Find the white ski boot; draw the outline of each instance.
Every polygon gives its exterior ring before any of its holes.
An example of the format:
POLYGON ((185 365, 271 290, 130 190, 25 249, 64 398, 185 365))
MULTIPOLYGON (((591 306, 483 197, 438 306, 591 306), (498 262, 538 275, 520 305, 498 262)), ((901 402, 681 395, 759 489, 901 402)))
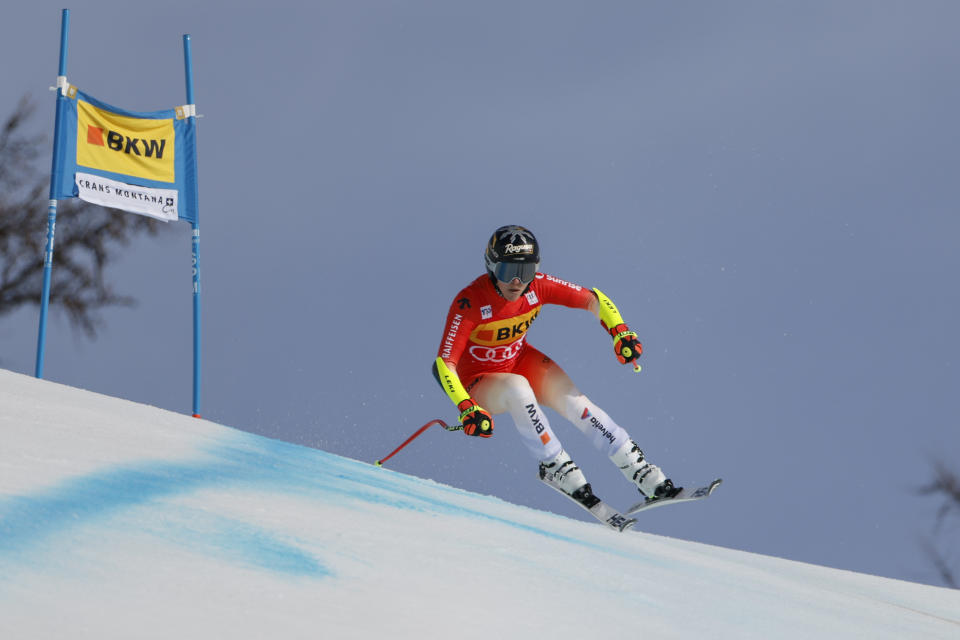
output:
POLYGON ((675 488, 671 480, 667 478, 660 468, 646 461, 643 452, 634 441, 630 440, 611 456, 611 460, 618 466, 627 479, 635 484, 640 492, 648 501, 676 495, 682 488, 675 488))
POLYGON ((562 450, 553 460, 540 463, 539 470, 540 478, 555 488, 572 497, 576 497, 579 491, 586 486, 586 493, 591 493, 590 488, 583 473, 566 452, 562 450))

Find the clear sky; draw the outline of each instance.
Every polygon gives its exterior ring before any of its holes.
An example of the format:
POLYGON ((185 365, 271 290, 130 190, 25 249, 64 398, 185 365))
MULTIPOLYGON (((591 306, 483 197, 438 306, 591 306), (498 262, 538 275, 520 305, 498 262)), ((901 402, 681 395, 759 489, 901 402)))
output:
MULTIPOLYGON (((616 364, 607 337, 589 313, 547 307, 529 333, 529 341, 555 358, 589 396, 629 430, 653 460, 681 484, 722 476, 726 483, 709 503, 653 512, 639 524, 645 531, 892 577, 938 583, 920 541, 957 533, 933 532, 938 502, 915 496, 937 458, 960 469, 956 390, 960 381, 957 209, 960 5, 954 2, 452 2, 191 3, 80 2, 73 4, 68 79, 100 100, 133 110, 165 109, 185 102, 181 34, 192 34, 199 132, 204 340, 203 415, 227 425, 367 461, 379 459, 432 417, 455 420, 455 410, 430 376, 447 306, 459 289, 482 272, 482 246, 497 225, 519 223, 534 229, 542 244, 544 271, 610 294, 645 345, 642 374, 616 364)), ((115 290, 139 297, 138 308, 108 311, 99 340, 88 342, 54 314, 47 343, 46 376, 52 380, 188 413, 191 402, 190 228, 182 223, 131 247, 111 271, 115 290)), ((536 467, 505 415, 489 441, 429 432, 390 462, 397 470, 581 518, 580 511, 535 481, 536 467)), ((5 9, 0 34, 0 114, 7 115, 25 92, 41 103, 32 127, 51 130, 61 5, 42 0, 5 9)), ((550 413, 554 428, 602 497, 621 506, 635 501, 635 493, 606 459, 560 417, 550 413)), ((38 311, 28 309, 0 320, 0 367, 33 373, 38 311)))

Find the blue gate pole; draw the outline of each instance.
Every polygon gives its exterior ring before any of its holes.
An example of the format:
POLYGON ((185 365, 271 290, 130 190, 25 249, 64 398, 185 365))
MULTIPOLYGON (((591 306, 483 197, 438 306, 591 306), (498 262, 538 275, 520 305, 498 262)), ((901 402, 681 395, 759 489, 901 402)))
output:
POLYGON ((56 217, 57 210, 56 187, 60 182, 62 173, 61 152, 61 119, 65 100, 67 59, 69 24, 69 9, 63 9, 62 13, 56 105, 56 114, 48 212, 47 238, 44 261, 43 284, 38 334, 38 340, 35 377, 43 378, 46 330, 52 274, 56 217))
MULTIPOLYGON (((194 191, 192 200, 197 204, 194 219, 192 223, 192 268, 193 290, 193 407, 192 416, 200 419, 201 380, 201 337, 200 264, 199 255, 200 243, 198 181, 195 175, 192 181, 194 191)), ((183 36, 186 91, 187 105, 194 105, 194 92, 192 62, 191 41, 189 33, 183 36)), ((193 126, 196 125, 195 110, 189 117, 193 126)))

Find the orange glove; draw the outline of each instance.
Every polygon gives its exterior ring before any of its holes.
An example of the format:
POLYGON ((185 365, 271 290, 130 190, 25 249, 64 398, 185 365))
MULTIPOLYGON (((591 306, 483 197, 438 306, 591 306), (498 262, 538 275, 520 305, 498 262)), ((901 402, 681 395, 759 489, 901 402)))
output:
POLYGON ((642 353, 642 345, 637 339, 637 334, 629 329, 626 324, 621 323, 609 330, 614 342, 614 350, 618 361, 622 364, 632 363, 638 359, 642 353))
POLYGON ((463 426, 464 434, 472 436, 477 436, 487 438, 491 437, 493 432, 493 419, 491 415, 483 409, 473 400, 468 398, 459 404, 458 408, 461 412, 460 421, 463 426))

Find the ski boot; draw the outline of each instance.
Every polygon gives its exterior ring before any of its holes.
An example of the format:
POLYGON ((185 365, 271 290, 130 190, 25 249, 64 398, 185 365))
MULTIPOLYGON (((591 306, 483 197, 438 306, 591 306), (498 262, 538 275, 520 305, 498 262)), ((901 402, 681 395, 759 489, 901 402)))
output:
POLYGON ((594 506, 600 500, 593 495, 591 485, 587 482, 583 473, 566 452, 562 450, 553 460, 540 463, 539 472, 541 480, 574 499, 588 509, 594 506))
POLYGON ((660 468, 646 461, 643 452, 635 442, 630 440, 621 447, 611 458, 628 480, 635 484, 639 491, 648 502, 660 499, 673 497, 681 491, 683 487, 675 487, 672 481, 666 477, 660 468))

